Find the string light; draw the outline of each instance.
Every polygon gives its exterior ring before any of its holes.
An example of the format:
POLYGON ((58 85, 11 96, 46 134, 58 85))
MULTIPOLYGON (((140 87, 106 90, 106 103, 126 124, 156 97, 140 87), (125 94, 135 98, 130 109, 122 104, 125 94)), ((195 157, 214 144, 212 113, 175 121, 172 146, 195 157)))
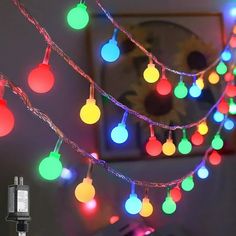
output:
POLYGON ((205 86, 203 77, 201 75, 196 81, 196 85, 202 90, 203 90, 205 86))
POLYGON ((63 167, 61 161, 60 162, 61 153, 60 155, 59 150, 60 148, 62 143, 62 139, 58 139, 58 140, 55 147, 53 152, 50 152, 49 156, 46 157, 40 162, 39 167, 39 172, 42 178, 43 178, 50 181, 58 179, 61 175, 63 167))
POLYGON ((142 207, 140 212, 138 213, 143 217, 150 217, 152 215, 153 211, 153 207, 151 203, 150 202, 149 198, 146 196, 145 196, 142 201, 142 207))
POLYGON ((224 63, 224 62, 221 61, 218 65, 217 64, 216 70, 219 75, 224 75, 227 71, 227 67, 224 63))
POLYGON ((228 102, 225 101, 225 99, 222 99, 218 105, 217 108, 218 111, 223 114, 228 114, 229 110, 229 106, 228 102))
POLYGON ((176 210, 176 204, 172 198, 170 194, 170 191, 168 190, 166 199, 165 200, 162 205, 162 210, 165 214, 169 215, 173 214, 176 210))
POLYGON ((102 58, 107 62, 115 62, 120 56, 120 50, 118 46, 117 40, 116 40, 118 32, 118 30, 116 29, 114 29, 114 32, 112 37, 107 43, 102 46, 101 53, 102 58))
POLYGON ((146 144, 146 152, 151 156, 157 156, 161 154, 162 150, 162 145, 160 141, 155 137, 154 130, 152 125, 148 126, 150 127, 150 136, 148 142, 146 144))
POLYGON ((186 97, 188 93, 188 90, 184 82, 182 80, 180 81, 179 82, 177 86, 176 86, 174 90, 174 94, 177 98, 182 99, 186 97))
POLYGON ((72 174, 71 170, 67 168, 63 168, 61 174, 61 176, 60 177, 65 180, 70 180, 72 178, 72 174))
POLYGON ((226 87, 226 95, 231 98, 236 96, 236 86, 233 84, 228 84, 226 87))
POLYGON ((67 21, 70 27, 76 30, 79 30, 85 28, 89 22, 89 15, 87 11, 87 5, 86 7, 85 3, 78 3, 76 7, 72 8, 67 15, 67 21))
POLYGON ((166 156, 170 156, 174 155, 175 151, 176 153, 176 148, 171 137, 171 133, 169 133, 169 136, 165 143, 164 143, 162 147, 162 151, 166 156))
POLYGON ((181 200, 182 196, 181 189, 180 190, 179 186, 177 186, 173 188, 170 190, 170 195, 172 199, 176 202, 179 202, 181 200))
POLYGON ((94 98, 94 86, 92 83, 90 86, 90 95, 89 99, 86 100, 86 104, 81 108, 80 113, 80 117, 83 122, 87 124, 94 124, 100 119, 101 113, 100 109, 99 108, 96 104, 96 100, 94 98))
POLYGON ((201 95, 202 91, 197 85, 195 80, 190 88, 189 93, 191 96, 191 97, 196 98, 197 98, 201 95))
POLYGON ((197 174, 200 179, 205 179, 209 176, 209 172, 207 168, 206 169, 205 165, 203 165, 198 169, 197 174))
POLYGON ((156 91, 161 95, 165 96, 170 94, 172 90, 172 86, 168 79, 166 78, 165 74, 164 70, 161 78, 158 82, 156 86, 156 91))
POLYGON ((212 72, 211 72, 208 78, 208 81, 212 84, 217 84, 220 80, 220 78, 218 74, 214 71, 212 72))
POLYGON ((195 131, 193 135, 191 137, 191 142, 196 146, 202 145, 204 141, 204 137, 197 131, 195 131))
POLYGON ((183 136, 178 146, 178 149, 181 154, 185 154, 185 155, 190 153, 192 149, 192 145, 190 141, 187 138, 186 130, 184 128, 183 132, 183 136))
POLYGON ((94 165, 90 162, 86 178, 84 178, 82 183, 78 184, 75 190, 75 196, 78 201, 83 203, 87 203, 93 200, 95 196, 95 189, 93 185, 92 186, 93 179, 92 181, 91 175, 93 166, 94 165))
POLYGON ((49 45, 46 50, 43 62, 40 64, 29 73, 28 78, 28 84, 29 86, 34 92, 39 93, 46 93, 50 91, 53 88, 55 81, 54 75, 49 64, 49 61, 51 53, 51 48, 49 45))
POLYGON ((202 121, 198 126, 198 132, 202 135, 206 135, 207 134, 209 129, 207 124, 206 121, 202 121))
POLYGON ((224 127, 225 129, 230 131, 230 130, 234 129, 235 125, 233 120, 229 118, 227 118, 224 122, 224 127))
POLYGON ((232 56, 230 51, 227 49, 225 49, 221 55, 221 58, 222 60, 227 62, 231 60, 232 56))
POLYGON ((234 36, 232 36, 229 42, 230 47, 232 48, 236 48, 236 37, 234 36))
POLYGON ((143 74, 143 76, 146 82, 147 81, 149 83, 154 83, 159 79, 160 75, 159 71, 158 70, 152 62, 150 62, 145 70, 143 74))
POLYGON ((211 145, 213 149, 218 150, 222 149, 222 148, 224 144, 224 143, 219 133, 217 133, 214 137, 212 141, 211 145))
POLYGON ((215 122, 219 123, 223 121, 225 117, 224 114, 223 114, 218 111, 216 111, 213 116, 213 118, 215 121, 215 122))
POLYGON ((131 186, 131 193, 128 200, 125 203, 125 208, 128 213, 134 215, 138 214, 141 211, 142 207, 142 203, 140 199, 138 198, 136 193, 135 192, 135 186, 133 183, 131 186))
POLYGON ((209 155, 208 159, 210 164, 216 166, 220 164, 222 160, 222 157, 221 156, 217 151, 213 150, 213 152, 209 155))
POLYGON ((187 177, 183 180, 181 184, 181 188, 185 191, 187 191, 187 192, 192 190, 194 187, 194 185, 193 176, 189 176, 187 177))
POLYGON ((233 98, 230 98, 229 101, 229 113, 232 115, 236 115, 236 103, 235 103, 233 98))
POLYGON ((121 123, 119 123, 116 127, 112 129, 111 136, 111 138, 115 143, 120 144, 121 144, 127 141, 128 137, 128 132, 126 128, 126 122, 128 114, 129 113, 125 112, 122 119, 121 123))
POLYGON ((227 72, 224 76, 225 81, 228 82, 233 81, 234 80, 234 76, 231 72, 227 72))

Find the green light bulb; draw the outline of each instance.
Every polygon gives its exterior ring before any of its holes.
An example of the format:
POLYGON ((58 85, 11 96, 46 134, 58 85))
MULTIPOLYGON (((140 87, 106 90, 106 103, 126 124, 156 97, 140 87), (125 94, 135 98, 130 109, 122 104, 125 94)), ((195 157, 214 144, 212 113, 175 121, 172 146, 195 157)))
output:
POLYGON ((233 70, 233 75, 236 76, 236 66, 233 70))
POLYGON ((183 136, 178 146, 178 149, 181 154, 186 154, 190 153, 192 149, 192 145, 190 141, 187 138, 186 131, 184 128, 183 132, 183 136))
POLYGON ((62 168, 62 164, 60 160, 60 154, 56 152, 50 152, 50 155, 44 158, 41 162, 39 166, 39 172, 42 178, 43 178, 47 180, 54 180, 61 176, 62 168))
POLYGON ((188 90, 184 82, 183 81, 179 81, 178 85, 176 86, 174 90, 174 94, 177 98, 182 99, 186 97, 188 93, 188 90))
POLYGON ((67 16, 67 21, 70 27, 77 30, 82 29, 86 27, 89 21, 89 15, 87 11, 87 6, 83 3, 78 3, 76 7, 70 10, 67 16))
POLYGON ((169 215, 174 213, 176 210, 176 204, 171 197, 170 195, 169 197, 169 193, 162 205, 162 209, 164 213, 169 215))
POLYGON ((187 176, 189 177, 185 178, 181 184, 182 189, 185 191, 191 191, 194 187, 194 185, 193 176, 187 176))
POLYGON ((223 147, 224 143, 220 135, 221 134, 217 134, 214 136, 214 140, 213 138, 211 145, 213 149, 218 150, 219 150, 223 147))
POLYGON ((224 62, 221 61, 218 65, 217 64, 216 70, 219 75, 224 75, 227 71, 227 67, 224 63, 224 62))
POLYGON ((229 101, 229 113, 232 115, 236 115, 236 105, 233 98, 230 98, 229 101))

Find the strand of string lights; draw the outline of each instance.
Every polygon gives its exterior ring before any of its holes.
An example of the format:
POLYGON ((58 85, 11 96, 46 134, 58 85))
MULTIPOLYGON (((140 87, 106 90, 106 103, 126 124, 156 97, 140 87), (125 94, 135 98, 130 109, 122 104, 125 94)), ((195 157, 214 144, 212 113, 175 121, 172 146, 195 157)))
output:
MULTIPOLYGON (((201 123, 206 120, 218 105, 224 96, 225 94, 225 90, 213 106, 209 110, 205 116, 195 122, 184 125, 167 125, 162 123, 156 122, 145 116, 139 113, 116 100, 114 97, 106 92, 84 71, 56 44, 46 30, 46 29, 41 26, 37 20, 33 17, 19 0, 11 0, 16 5, 18 9, 25 18, 31 23, 35 26, 38 31, 44 38, 47 44, 62 58, 63 58, 66 63, 74 70, 91 83, 100 94, 104 96, 108 99, 115 105, 119 107, 130 114, 135 116, 139 119, 151 125, 159 127, 165 129, 173 131, 178 129, 182 130, 185 129, 189 129, 197 126, 201 123)), ((102 6, 98 0, 97 2, 99 5, 107 15, 112 19, 110 15, 102 6)), ((178 72, 177 74, 185 75, 190 76, 195 76, 198 74, 189 74, 183 73, 178 72)), ((215 64, 204 70, 206 71, 210 68, 212 68, 215 64)), ((148 52, 148 56, 155 57, 150 54, 150 56, 148 52)), ((204 72, 198 72, 201 74, 204 72)), ((136 42, 131 36, 128 37, 132 38, 136 42)), ((115 23, 115 21, 112 22, 115 23)), ((122 27, 123 32, 124 31, 122 27)))
MULTIPOLYGON (((27 95, 21 88, 17 86, 10 80, 9 80, 7 76, 0 72, 0 84, 8 88, 21 99, 23 103, 32 114, 37 117, 49 126, 53 130, 60 140, 62 140, 83 157, 89 159, 94 164, 101 166, 109 173, 127 182, 127 183, 134 184, 141 187, 148 188, 165 188, 173 186, 178 185, 185 179, 189 176, 193 176, 206 161, 209 154, 213 150, 210 146, 206 151, 202 159, 198 165, 191 171, 182 177, 165 183, 159 182, 150 182, 141 180, 137 180, 125 175, 119 171, 111 167, 105 160, 97 159, 92 155, 87 152, 76 143, 70 139, 62 132, 60 128, 55 125, 55 124, 49 116, 33 106, 27 95)), ((223 126, 224 122, 222 122, 219 127, 216 133, 219 134, 223 126)))

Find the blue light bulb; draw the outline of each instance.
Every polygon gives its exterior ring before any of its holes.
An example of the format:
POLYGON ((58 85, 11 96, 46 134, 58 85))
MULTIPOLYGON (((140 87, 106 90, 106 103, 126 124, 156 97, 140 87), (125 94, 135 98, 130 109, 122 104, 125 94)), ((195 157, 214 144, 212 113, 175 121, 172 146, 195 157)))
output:
POLYGON ((223 114, 218 111, 216 111, 213 116, 213 118, 215 121, 215 122, 219 123, 223 121, 224 119, 224 114, 223 114))
POLYGON ((141 201, 137 196, 137 194, 133 193, 131 193, 129 198, 126 202, 125 204, 125 208, 128 213, 133 215, 138 214, 141 210, 142 206, 142 202, 141 201))
POLYGON ((115 143, 120 144, 124 143, 128 138, 128 132, 126 128, 126 125, 123 123, 119 123, 117 127, 116 125, 115 129, 114 127, 111 133, 111 138, 115 143))
POLYGON ((197 85, 195 82, 194 82, 189 91, 189 93, 193 98, 197 98, 201 95, 202 91, 197 85))
POLYGON ((70 180, 72 178, 72 174, 71 170, 67 169, 68 168, 63 168, 61 175, 61 178, 66 180, 70 180))
POLYGON ((113 38, 109 40, 109 42, 104 45, 103 46, 101 50, 101 55, 104 60, 108 62, 113 62, 117 60, 119 58, 120 54, 120 50, 117 44, 117 41, 113 38))
POLYGON ((230 10, 230 15, 235 18, 236 16, 236 7, 232 8, 230 10))
POLYGON ((228 62, 226 61, 230 61, 232 57, 232 55, 230 51, 226 49, 221 55, 222 60, 228 62))
POLYGON ((209 173, 208 169, 204 166, 202 166, 197 172, 198 177, 202 179, 206 179, 209 175, 209 173))
POLYGON ((235 125, 233 121, 234 120, 232 120, 228 118, 227 118, 224 123, 224 128, 227 130, 232 130, 233 129, 235 125))

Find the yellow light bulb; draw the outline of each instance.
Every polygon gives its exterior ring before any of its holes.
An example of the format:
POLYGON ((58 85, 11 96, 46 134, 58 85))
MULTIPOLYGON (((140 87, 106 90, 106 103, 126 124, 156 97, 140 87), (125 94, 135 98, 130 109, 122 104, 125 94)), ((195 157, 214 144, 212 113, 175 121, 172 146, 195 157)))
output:
POLYGON ((77 200, 83 203, 86 203, 90 201, 94 198, 95 194, 95 189, 93 185, 92 184, 92 179, 91 179, 87 177, 83 179, 83 182, 78 185, 75 190, 75 196, 77 200))
POLYGON ((204 121, 198 125, 198 132, 202 135, 206 135, 208 132, 208 127, 206 122, 204 121))
POLYGON ((168 138, 166 142, 163 144, 162 149, 163 153, 167 156, 171 156, 176 152, 176 148, 174 144, 172 139, 170 138, 168 138))
POLYGON ((143 217, 148 217, 152 215, 153 211, 153 207, 151 203, 150 202, 149 198, 145 197, 144 197, 142 201, 142 207, 140 212, 138 213, 143 217))
POLYGON ((80 112, 80 116, 82 121, 87 124, 94 124, 100 119, 101 113, 99 108, 96 104, 96 100, 91 98, 90 98, 86 100, 86 104, 81 108, 80 112))
POLYGON ((204 82, 203 78, 201 77, 199 77, 196 81, 197 86, 202 90, 203 90, 205 85, 204 82))
POLYGON ((208 79, 211 84, 216 84, 220 81, 220 77, 219 76, 216 72, 212 72, 209 76, 208 79))
POLYGON ((159 79, 160 75, 159 71, 158 70, 153 63, 149 63, 147 68, 145 70, 143 74, 143 76, 146 82, 147 81, 149 83, 154 83, 159 79))

